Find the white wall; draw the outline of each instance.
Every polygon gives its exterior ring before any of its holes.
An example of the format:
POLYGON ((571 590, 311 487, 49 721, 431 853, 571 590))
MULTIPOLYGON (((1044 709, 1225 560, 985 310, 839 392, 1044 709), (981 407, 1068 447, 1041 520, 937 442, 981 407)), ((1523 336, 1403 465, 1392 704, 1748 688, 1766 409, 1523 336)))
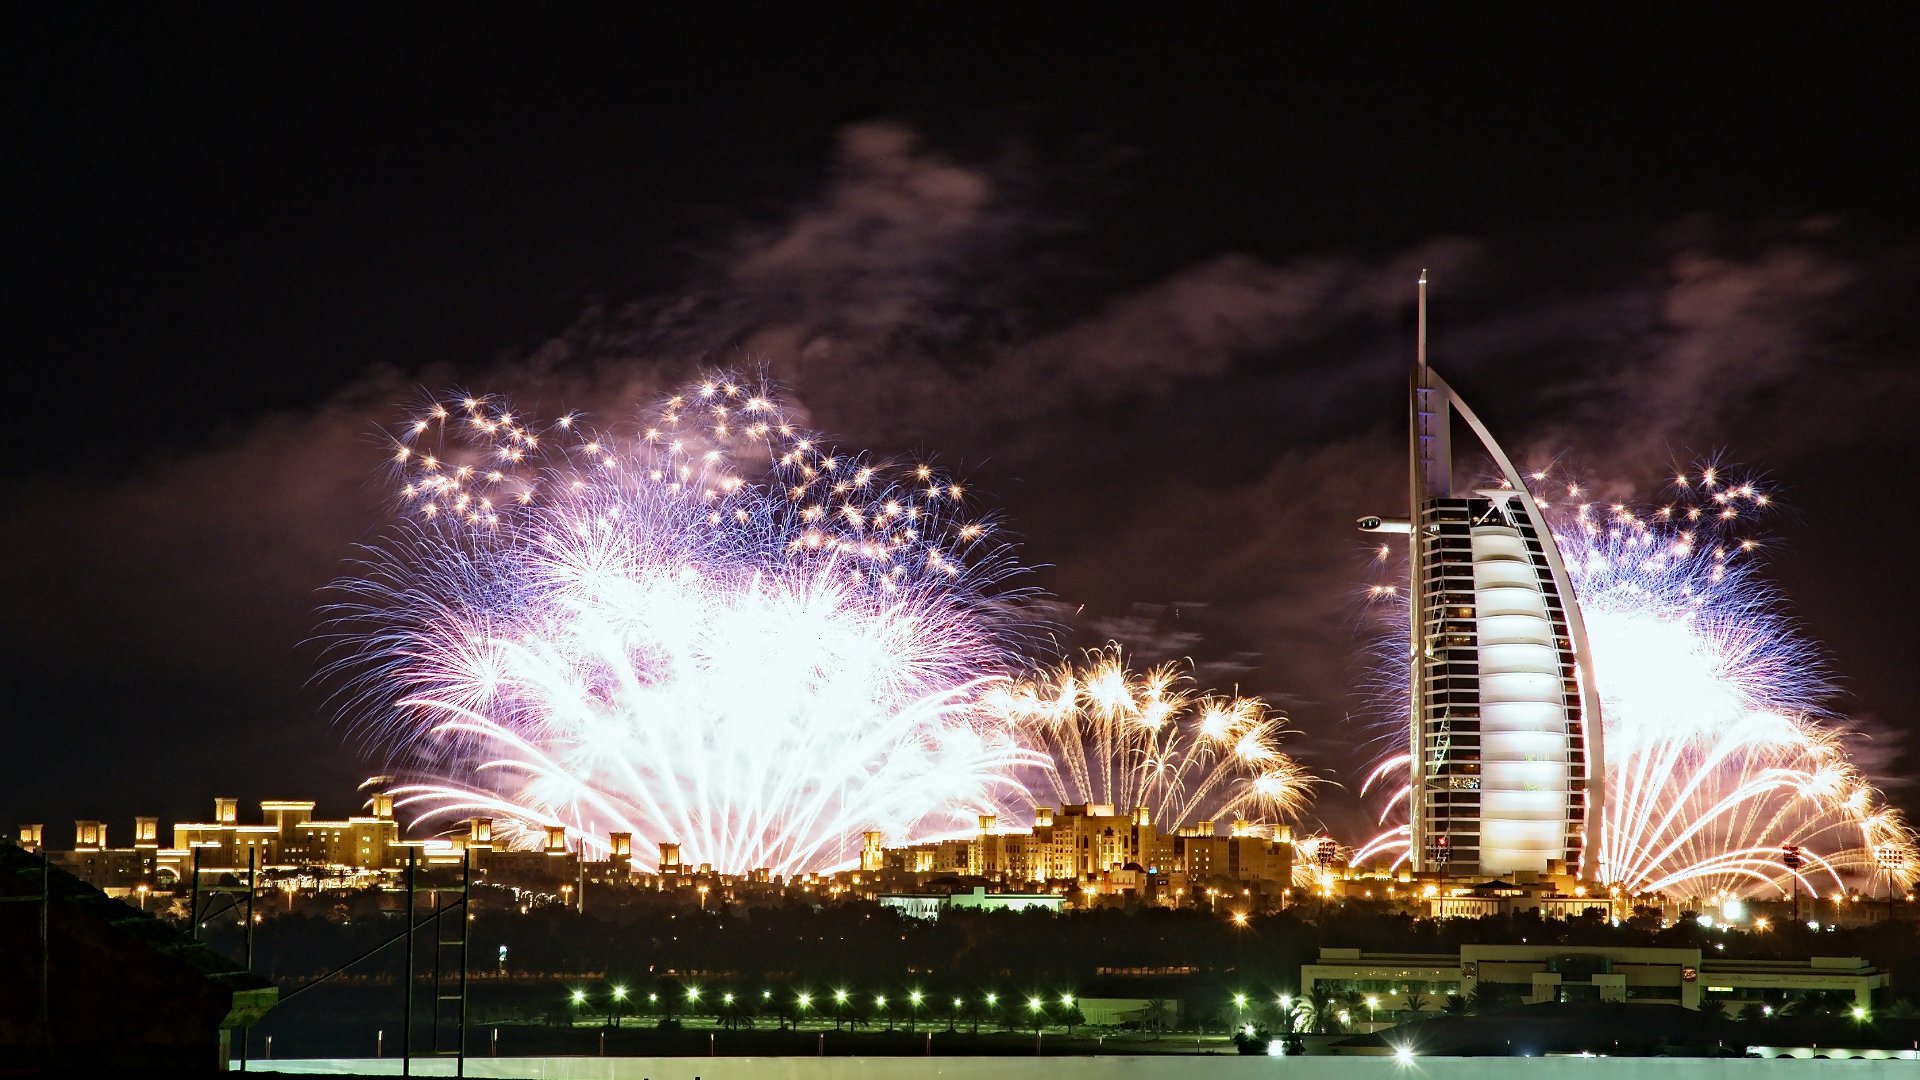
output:
MULTIPOLYGON (((1643 1080, 1873 1080, 1910 1077, 1915 1067, 1911 1061, 1655 1058, 1422 1058, 1406 1065, 1378 1057, 1309 1057, 1278 1059, 1264 1057, 1143 1055, 1088 1057, 1028 1057, 544 1058, 469 1058, 467 1077, 542 1080, 827 1080, 1163 1080, 1171 1076, 1201 1076, 1214 1080, 1262 1078, 1292 1080, 1643 1080)), ((313 1074, 399 1075, 399 1060, 332 1059, 301 1061, 253 1061, 253 1071, 313 1074)), ((413 1076, 452 1075, 453 1063, 447 1059, 415 1060, 413 1076)))

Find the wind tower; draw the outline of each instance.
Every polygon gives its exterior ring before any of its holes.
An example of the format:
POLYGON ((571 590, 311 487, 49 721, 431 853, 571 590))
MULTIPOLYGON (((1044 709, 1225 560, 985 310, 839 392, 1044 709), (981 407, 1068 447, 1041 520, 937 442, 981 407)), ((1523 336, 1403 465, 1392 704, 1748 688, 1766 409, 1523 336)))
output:
POLYGON ((1603 791, 1600 714, 1585 631, 1564 562, 1543 516, 1514 465, 1473 412, 1427 362, 1427 273, 1418 282, 1417 343, 1409 390, 1409 518, 1361 518, 1362 531, 1409 535, 1409 648, 1410 863, 1414 871, 1467 876, 1562 870, 1592 877, 1590 837, 1598 835, 1603 791), (1504 479, 1498 486, 1455 492, 1451 436, 1455 412, 1470 428, 1504 479))

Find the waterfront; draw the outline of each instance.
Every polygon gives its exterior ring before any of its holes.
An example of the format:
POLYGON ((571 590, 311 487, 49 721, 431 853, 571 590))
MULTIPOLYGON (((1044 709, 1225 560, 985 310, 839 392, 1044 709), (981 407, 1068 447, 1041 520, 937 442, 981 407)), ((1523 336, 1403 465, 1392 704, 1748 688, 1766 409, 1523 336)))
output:
MULTIPOLYGON (((1119 1080, 1167 1077, 1172 1062, 1165 1056, 1114 1056, 1110 1057, 836 1058, 779 1057, 767 1058, 469 1058, 466 1077, 541 1080, 865 1080, 884 1077, 893 1080, 1119 1080)), ((1656 1080, 1821 1080, 1832 1073, 1859 1080, 1908 1075, 1914 1065, 1910 1059, 1593 1058, 1420 1058, 1408 1063, 1380 1057, 1217 1057, 1179 1061, 1180 1073, 1227 1080, 1283 1075, 1292 1080, 1344 1080, 1387 1073, 1416 1075, 1423 1080, 1596 1080, 1613 1077, 1656 1080)), ((400 1061, 393 1059, 314 1059, 253 1063, 254 1070, 304 1075, 400 1075, 400 1061)), ((413 1076, 454 1075, 450 1058, 414 1061, 413 1076)))

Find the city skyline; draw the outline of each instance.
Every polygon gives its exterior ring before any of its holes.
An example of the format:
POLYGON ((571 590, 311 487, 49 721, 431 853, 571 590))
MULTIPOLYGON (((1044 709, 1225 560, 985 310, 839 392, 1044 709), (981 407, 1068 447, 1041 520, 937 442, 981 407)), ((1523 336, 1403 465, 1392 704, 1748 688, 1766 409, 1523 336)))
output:
MULTIPOLYGON (((180 813, 217 788, 261 798, 312 772, 328 790, 377 770, 311 685, 314 600, 383 509, 368 451, 373 427, 427 386, 488 383, 557 408, 593 408, 662 389, 711 360, 765 363, 820 428, 900 458, 933 447, 996 508, 1054 601, 1063 652, 1113 638, 1149 663, 1191 656, 1204 685, 1261 696, 1290 718, 1289 754, 1353 787, 1368 665, 1360 599, 1369 554, 1348 523, 1397 504, 1395 388, 1412 340, 1408 283, 1430 264, 1446 301, 1434 331, 1435 359, 1529 468, 1564 456, 1610 493, 1650 492, 1678 462, 1720 453, 1762 474, 1785 512, 1767 534, 1769 569, 1844 690, 1835 707, 1870 732, 1868 772, 1889 781, 1906 773, 1914 567, 1882 550, 1914 525, 1912 501, 1884 494, 1875 470, 1912 452, 1915 238, 1888 119, 1834 108, 1859 90, 1750 76, 1743 60, 1648 44, 1668 90, 1616 86, 1641 130, 1601 129, 1595 153, 1528 145, 1558 118, 1500 111, 1493 87, 1436 77, 1432 105, 1408 116, 1363 66, 1290 78, 1232 50, 1220 84, 1170 99, 1207 121, 1186 132, 1141 94, 1082 131, 1088 94, 1045 80, 990 86, 958 108, 894 89, 917 83, 870 66, 782 138, 772 108, 735 144, 690 150, 604 104, 562 131, 528 134, 546 165, 502 166, 489 119, 389 150, 273 116, 313 92, 223 53, 117 122, 83 99, 61 107, 99 126, 116 167, 157 109, 261 86, 275 93, 112 170, 116 187, 53 189, 94 161, 55 128, 28 125, 40 214, 14 247, 46 269, 16 300, 14 351, 55 404, 30 418, 6 510, 9 561, 21 574, 5 630, 19 710, 0 821, 180 813), (163 178, 171 153, 202 164, 240 130, 277 146, 342 150, 339 169, 302 170, 268 154, 206 170, 211 195, 163 178), (623 170, 690 178, 575 193, 546 174, 576 176, 607 145, 624 146, 623 170), (497 195, 454 181, 429 145, 509 177, 497 195), (450 220, 420 220, 425 243, 392 226, 445 201, 450 220), (390 164, 399 183, 371 195, 355 170, 390 164), (1543 184, 1477 178, 1531 160, 1543 184), (469 254, 446 243, 469 232, 494 237, 469 254), (377 264, 394 276, 325 289, 377 264), (198 234, 165 211, 197 206, 198 234)), ((110 102, 164 60, 116 40, 133 65, 103 78, 110 102)), ((1319 812, 1349 835, 1367 815, 1346 792, 1326 791, 1319 812)), ((473 114, 526 121, 562 103, 538 92, 473 114)), ((1612 98, 1579 80, 1545 96, 1571 114, 1612 98)), ((726 131, 735 110, 716 101, 671 131, 726 131)), ((401 93, 394 123, 443 118, 442 104, 401 93)), ((1386 62, 1422 51, 1388 30, 1367 54, 1386 62)), ((768 107, 780 94, 747 88, 733 101, 768 107)), ((1766 56, 1788 46, 1764 35, 1744 45, 1766 56)), ((369 58, 371 86, 402 75, 369 58)))

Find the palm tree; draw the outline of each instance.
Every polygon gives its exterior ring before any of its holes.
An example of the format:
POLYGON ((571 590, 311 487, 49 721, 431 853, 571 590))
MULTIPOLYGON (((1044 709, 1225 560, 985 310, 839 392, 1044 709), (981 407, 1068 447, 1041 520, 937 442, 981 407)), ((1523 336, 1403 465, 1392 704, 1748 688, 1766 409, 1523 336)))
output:
POLYGON ((1357 990, 1347 990, 1340 995, 1340 1002, 1342 1009, 1350 1019, 1359 1015, 1362 1009, 1366 1008, 1366 996, 1357 990))
POLYGON ((1066 1005, 1060 1014, 1059 1021, 1065 1025, 1067 1035, 1071 1037, 1075 1027, 1085 1023, 1084 1014, 1077 1003, 1066 1005))
POLYGON ((989 1007, 983 998, 975 997, 968 997, 964 1007, 965 1013, 969 1021, 972 1034, 977 1035, 982 1021, 989 1018, 991 1014, 989 1007))
POLYGON ((1413 1019, 1418 1019, 1420 1014, 1431 1000, 1430 996, 1409 986, 1403 996, 1405 1010, 1413 1015, 1413 1019))
POLYGON ((1469 1007, 1474 1014, 1480 1015, 1506 1007, 1513 1004, 1513 995, 1502 986, 1482 984, 1469 997, 1469 1007))
POLYGON ((1470 1008, 1470 1004, 1467 998, 1456 993, 1448 995, 1445 1002, 1445 1011, 1449 1016, 1460 1017, 1467 1015, 1470 1008))
POLYGON ((1164 998, 1155 998, 1148 1001, 1141 1014, 1141 1024, 1152 1032, 1155 1040, 1159 1039, 1162 1032, 1172 1021, 1174 1013, 1168 1000, 1164 998))
POLYGON ((1312 1029, 1319 1034, 1334 1034, 1340 1032, 1340 1023, 1337 1016, 1335 997, 1332 991, 1316 985, 1303 1003, 1310 1015, 1312 1029))
POLYGON ((745 997, 737 997, 729 993, 723 997, 719 1014, 722 1025, 727 1030, 737 1030, 743 1027, 751 1029, 753 1025, 753 1007, 745 997))

